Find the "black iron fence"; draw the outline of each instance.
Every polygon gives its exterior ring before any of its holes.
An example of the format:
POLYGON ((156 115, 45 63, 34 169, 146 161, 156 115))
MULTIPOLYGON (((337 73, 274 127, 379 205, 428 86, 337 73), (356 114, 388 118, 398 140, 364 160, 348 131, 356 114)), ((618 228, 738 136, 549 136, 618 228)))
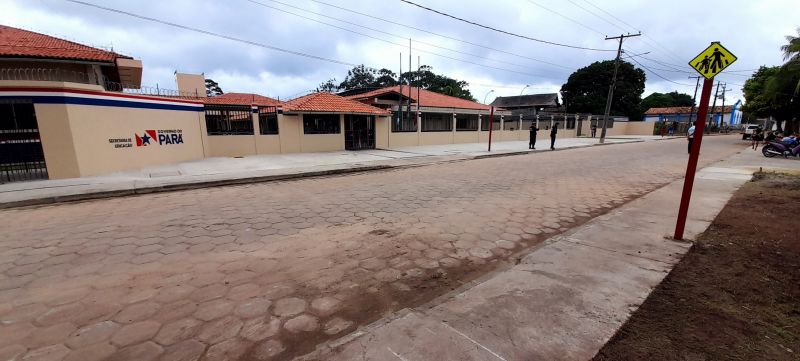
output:
POLYGON ((0 101, 0 183, 42 179, 47 179, 48 175, 37 122, 33 105, 29 100, 0 101))
POLYGON ((206 126, 208 135, 253 135, 254 131, 251 106, 205 104, 205 112, 206 126))

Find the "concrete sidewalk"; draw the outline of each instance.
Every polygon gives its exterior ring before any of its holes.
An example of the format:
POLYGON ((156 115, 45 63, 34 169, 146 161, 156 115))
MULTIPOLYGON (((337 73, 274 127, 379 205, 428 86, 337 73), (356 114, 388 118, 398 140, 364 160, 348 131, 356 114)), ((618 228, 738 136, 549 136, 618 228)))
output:
MULTIPOLYGON (((692 243, 671 241, 683 181, 677 181, 572 230, 548 240, 527 255, 522 255, 518 264, 496 272, 421 307, 401 312, 389 319, 377 322, 301 358, 309 360, 589 360, 624 323, 690 248, 692 243)), ((800 171, 800 161, 767 159, 754 152, 744 151, 726 160, 702 169, 697 175, 685 238, 692 239, 705 230, 738 188, 760 168, 800 171)))
MULTIPOLYGON (((166 166, 146 168, 138 171, 117 173, 104 176, 0 184, 0 208, 4 208, 115 196, 149 193, 163 191, 296 178, 415 166, 488 157, 550 151, 542 150, 531 151, 527 149, 527 142, 522 141, 494 142, 492 152, 487 152, 486 143, 454 144, 410 147, 393 150, 374 150, 351 152, 302 153, 252 156, 241 158, 218 157, 166 166)), ((585 138, 567 138, 556 141, 557 150, 579 148, 597 145, 597 139, 585 138)), ((607 139, 606 144, 624 143, 663 139, 650 136, 640 136, 635 138, 607 139)), ((550 142, 540 138, 540 149, 546 149, 550 142)))

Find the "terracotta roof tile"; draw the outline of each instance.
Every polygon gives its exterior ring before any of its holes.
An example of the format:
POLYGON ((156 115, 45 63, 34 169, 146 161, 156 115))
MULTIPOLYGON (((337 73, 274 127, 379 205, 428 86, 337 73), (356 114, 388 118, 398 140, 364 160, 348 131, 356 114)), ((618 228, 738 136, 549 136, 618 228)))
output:
POLYGON ((349 113, 356 113, 375 114, 379 115, 390 114, 390 111, 364 104, 354 100, 350 100, 340 96, 326 92, 314 93, 285 102, 282 106, 285 112, 326 112, 349 113))
POLYGON ((248 93, 226 93, 218 96, 203 98, 202 99, 205 104, 215 104, 238 105, 251 105, 251 104, 259 106, 276 106, 282 104, 281 102, 275 99, 256 94, 248 93))
POLYGON ((130 58, 130 57, 61 39, 38 33, 2 25, 0 25, 0 56, 9 57, 17 57, 63 59, 84 60, 88 61, 109 62, 113 62, 118 58, 130 58))
MULTIPOLYGON (((417 86, 411 89, 411 98, 414 103, 418 101, 420 106, 431 107, 469 109, 484 110, 488 110, 492 107, 477 102, 450 96, 423 89, 419 89, 419 97, 417 86)), ((393 86, 379 89, 364 93, 348 96, 345 98, 356 100, 361 100, 371 98, 390 93, 400 93, 400 86, 393 86)), ((403 87, 403 92, 404 96, 408 97, 409 87, 403 87)))
MULTIPOLYGON (((691 112, 692 108, 688 106, 682 107, 671 107, 651 108, 646 111, 644 115, 674 114, 688 114, 691 112)), ((730 113, 732 110, 732 106, 725 106, 724 109, 720 106, 716 106, 713 111, 709 109, 710 112, 715 113, 721 112, 724 113, 730 113)))

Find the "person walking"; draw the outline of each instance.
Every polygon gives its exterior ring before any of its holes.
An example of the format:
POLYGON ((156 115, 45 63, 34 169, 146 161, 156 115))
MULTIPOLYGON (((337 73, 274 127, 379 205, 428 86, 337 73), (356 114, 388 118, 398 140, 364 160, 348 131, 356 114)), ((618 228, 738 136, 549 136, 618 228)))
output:
POLYGON ((669 135, 671 138, 674 134, 674 123, 670 123, 668 130, 669 135))
POLYGON ((590 128, 591 130, 591 137, 594 138, 596 137, 597 126, 596 123, 592 123, 590 128))
POLYGON ((530 132, 529 149, 535 149, 536 140, 537 136, 537 133, 539 130, 535 123, 532 123, 530 127, 530 132))
POLYGON ((660 136, 663 138, 667 133, 667 128, 666 124, 667 124, 666 122, 662 124, 660 128, 660 136))
POLYGON ((689 128, 687 132, 688 148, 688 153, 691 154, 692 147, 694 134, 695 132, 695 126, 696 122, 693 122, 691 127, 689 128))
POLYGON ((554 146, 556 139, 558 128, 559 123, 556 122, 552 128, 550 132, 551 144, 550 150, 555 150, 554 146))

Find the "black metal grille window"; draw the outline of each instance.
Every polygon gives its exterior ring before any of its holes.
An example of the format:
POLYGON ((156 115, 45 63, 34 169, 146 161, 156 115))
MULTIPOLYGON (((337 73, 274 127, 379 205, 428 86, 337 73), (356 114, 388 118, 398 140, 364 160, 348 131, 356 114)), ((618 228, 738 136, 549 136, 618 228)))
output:
POLYGON ((392 119, 392 132, 417 132, 416 121, 416 113, 409 114, 404 111, 402 119, 400 116, 400 112, 394 112, 392 119))
POLYGON ((205 114, 207 130, 208 135, 254 135, 254 130, 252 116, 252 111, 250 106, 229 105, 205 105, 205 114))
POLYGON ((519 122, 519 117, 517 116, 505 116, 503 119, 503 129, 506 130, 518 130, 520 129, 519 122))
POLYGON ((452 131, 453 123, 453 117, 451 113, 423 113, 421 121, 422 122, 422 126, 421 130, 424 132, 441 132, 452 131))
POLYGON ((534 116, 523 116, 522 121, 521 130, 529 130, 531 126, 532 125, 536 125, 536 117, 534 116))
POLYGON ((478 131, 478 114, 458 114, 456 117, 456 131, 478 131))
POLYGON ((339 114, 303 114, 304 134, 341 134, 340 116, 339 114))
POLYGON ((576 117, 572 116, 567 116, 566 119, 566 129, 575 129, 576 125, 576 117))
POLYGON ((279 134, 278 124, 278 120, 277 111, 275 106, 262 106, 258 108, 258 114, 260 133, 261 135, 279 134))
POLYGON ((9 101, 0 101, 0 183, 41 179, 47 179, 48 175, 36 117, 33 103, 28 100, 11 100, 9 101))
MULTIPOLYGON (((490 115, 484 114, 485 115, 481 115, 481 130, 484 131, 489 131, 489 125, 490 115)), ((500 126, 501 124, 499 115, 494 115, 493 124, 494 122, 492 129, 495 130, 500 130, 500 126)))
POLYGON ((375 120, 374 116, 360 115, 348 115, 345 115, 344 128, 345 126, 345 150, 352 150, 375 149, 375 120))

